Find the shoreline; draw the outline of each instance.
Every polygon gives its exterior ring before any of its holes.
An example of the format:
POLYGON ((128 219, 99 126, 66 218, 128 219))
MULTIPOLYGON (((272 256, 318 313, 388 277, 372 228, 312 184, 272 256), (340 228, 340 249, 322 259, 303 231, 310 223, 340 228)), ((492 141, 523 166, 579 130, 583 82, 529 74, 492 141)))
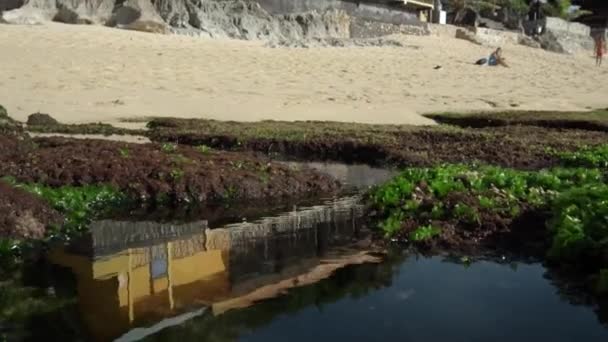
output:
POLYGON ((162 116, 242 121, 273 120, 326 120, 348 122, 426 125, 434 123, 421 114, 449 111, 455 112, 521 110, 582 110, 608 107, 602 95, 608 92, 608 68, 595 68, 589 55, 563 55, 516 45, 502 46, 512 68, 484 68, 472 64, 481 56, 487 55, 491 49, 451 37, 394 35, 390 39, 400 42, 404 47, 347 47, 273 48, 264 47, 263 42, 200 38, 176 35, 165 35, 119 30, 105 27, 46 23, 37 26, 3 25, 0 36, 5 46, 0 57, 0 73, 5 76, 0 82, 1 101, 16 120, 24 121, 29 114, 40 111, 51 114, 63 123, 103 122, 117 124, 121 119, 162 116))

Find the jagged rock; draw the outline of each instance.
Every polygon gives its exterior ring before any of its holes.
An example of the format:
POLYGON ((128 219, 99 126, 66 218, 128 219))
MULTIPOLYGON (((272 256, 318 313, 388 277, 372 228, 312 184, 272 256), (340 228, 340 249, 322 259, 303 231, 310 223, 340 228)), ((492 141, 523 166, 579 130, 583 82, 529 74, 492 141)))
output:
POLYGON ((34 113, 28 116, 27 125, 30 126, 42 126, 55 125, 59 124, 59 122, 51 116, 49 114, 41 113, 34 113))
MULTIPOLYGON (((33 24, 50 20, 73 24, 100 24, 112 27, 156 33, 176 33, 200 36, 254 40, 266 40, 275 45, 285 42, 289 44, 307 44, 313 40, 361 38, 377 38, 378 25, 355 25, 358 36, 351 36, 352 17, 342 10, 331 9, 290 14, 271 14, 256 1, 248 0, 23 0, 23 6, 5 13, 5 18, 10 23, 33 24)), ((428 34, 428 29, 422 25, 414 30, 415 25, 405 26, 392 21, 392 31, 403 33, 428 34)), ((370 20, 360 19, 365 22, 370 20)))
POLYGON ((566 53, 566 51, 559 41, 557 37, 550 31, 545 31, 542 35, 535 37, 543 49, 554 52, 559 53, 566 53))
POLYGON ((0 2, 0 12, 7 11, 19 8, 23 6, 25 0, 3 0, 1 1, 0 2))
POLYGON ((172 27, 181 28, 186 28, 192 25, 190 21, 192 16, 195 16, 196 11, 200 6, 203 1, 197 0, 153 0, 153 3, 158 13, 163 20, 172 27))
POLYGON ((518 38, 518 43, 525 46, 535 48, 541 48, 541 43, 536 40, 528 36, 524 35, 520 35, 518 38))
POLYGON ((569 22, 559 18, 547 17, 537 21, 527 21, 523 23, 527 34, 535 35, 535 39, 539 42, 542 48, 549 51, 560 53, 575 53, 594 49, 594 42, 590 35, 591 29, 587 26, 579 23, 569 22), (539 31, 542 34, 538 35, 539 31))
POLYGON ((162 18, 157 12, 153 4, 148 0, 125 0, 119 4, 115 5, 110 20, 105 24, 108 26, 121 26, 134 25, 138 21, 149 23, 165 24, 162 18))

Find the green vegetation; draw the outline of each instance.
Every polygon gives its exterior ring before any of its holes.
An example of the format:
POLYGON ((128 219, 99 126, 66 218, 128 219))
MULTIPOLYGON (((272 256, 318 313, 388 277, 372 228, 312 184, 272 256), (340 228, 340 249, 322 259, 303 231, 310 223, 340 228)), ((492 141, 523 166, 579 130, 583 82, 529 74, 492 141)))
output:
POLYGON ((6 239, 0 237, 0 270, 8 270, 19 262, 19 257, 26 250, 33 250, 47 243, 49 239, 70 237, 86 230, 90 222, 104 214, 111 209, 128 200, 125 196, 110 186, 98 185, 93 185, 78 187, 66 186, 55 188, 34 184, 20 184, 10 177, 4 177, 2 180, 16 187, 40 196, 65 217, 65 220, 61 226, 55 226, 47 227, 47 237, 41 241, 6 239))
POLYGON ((605 183, 578 188, 574 188, 561 194, 551 203, 552 217, 548 224, 553 236, 553 240, 549 255, 553 259, 575 263, 582 260, 599 263, 599 267, 608 267, 608 256, 605 255, 608 250, 608 187, 605 183))
MULTIPOLYGON (((240 122, 222 121, 198 119, 155 118, 146 124, 151 130, 150 135, 153 137, 164 131, 204 134, 208 136, 216 136, 233 137, 240 142, 247 142, 254 139, 273 139, 291 141, 305 141, 317 139, 326 139, 347 138, 351 141, 388 144, 396 142, 398 134, 422 129, 414 126, 402 125, 378 125, 351 123, 311 121, 297 122, 276 121, 240 122)), ((203 152, 207 148, 199 147, 199 151, 203 152)), ((450 128, 437 128, 442 130, 450 128)))
POLYGON ((39 288, 15 286, 15 280, 5 281, 0 282, 0 321, 5 322, 17 322, 22 321, 35 314, 40 315, 55 311, 67 304, 65 299, 56 298, 48 296, 44 290, 39 288))
POLYGON ((212 149, 212 148, 206 145, 198 145, 200 146, 196 146, 196 150, 203 154, 207 154, 211 153, 212 149))
POLYGON ((542 5, 542 11, 548 16, 559 17, 565 20, 573 20, 583 15, 592 13, 589 11, 578 9, 571 11, 572 4, 572 0, 549 0, 548 2, 542 5))
POLYGON ((423 241, 428 240, 435 236, 440 234, 442 229, 429 225, 426 226, 422 226, 413 231, 409 233, 409 239, 412 241, 423 241))
MULTIPOLYGON (((547 255, 549 259, 564 265, 583 264, 596 274, 608 267, 608 186, 605 181, 608 168, 608 144, 577 151, 557 154, 566 167, 561 167, 537 171, 523 171, 491 166, 463 165, 444 165, 433 168, 408 168, 395 178, 370 192, 370 200, 384 218, 379 227, 388 235, 406 235, 411 242, 419 242, 441 237, 441 226, 455 227, 463 231, 473 229, 484 229, 484 220, 506 220, 511 222, 527 210, 546 213, 547 232, 551 242, 547 255)), ((606 278, 603 270, 598 285, 602 289, 606 278)))
POLYGON ((170 172, 170 176, 172 180, 177 181, 178 181, 183 178, 184 174, 184 171, 182 170, 176 169, 172 169, 170 172))
POLYGON ((425 116, 438 122, 463 127, 485 127, 515 125, 546 127, 575 128, 582 128, 600 131, 608 131, 608 109, 599 109, 601 110, 572 112, 538 111, 515 111, 493 112, 453 113, 448 112, 444 113, 427 114, 425 116))
POLYGON ((578 166, 594 168, 608 168, 608 143, 603 145, 588 147, 584 147, 578 151, 570 152, 566 152, 550 151, 554 154, 557 155, 564 164, 568 166, 578 166))
POLYGON ((130 156, 130 152, 128 148, 124 147, 126 148, 120 148, 119 151, 120 154, 122 156, 120 157, 127 158, 130 156))
POLYGON ((177 145, 172 143, 163 143, 161 146, 161 150, 166 153, 174 153, 177 149, 177 145))
POLYGON ((37 184, 20 184, 10 177, 5 177, 3 180, 14 186, 35 194, 43 198, 53 207, 65 216, 66 220, 63 227, 53 227, 60 228, 59 232, 68 233, 78 232, 84 230, 89 222, 97 216, 103 213, 107 208, 123 202, 126 200, 125 196, 112 187, 103 185, 89 185, 80 187, 66 186, 54 188, 37 184))

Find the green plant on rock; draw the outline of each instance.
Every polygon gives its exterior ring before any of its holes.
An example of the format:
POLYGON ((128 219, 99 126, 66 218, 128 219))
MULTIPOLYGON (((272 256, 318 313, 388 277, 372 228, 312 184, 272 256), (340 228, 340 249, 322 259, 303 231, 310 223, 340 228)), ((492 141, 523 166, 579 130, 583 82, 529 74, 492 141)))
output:
POLYGON ((161 146, 161 151, 165 152, 166 153, 174 153, 177 149, 177 145, 172 143, 163 143, 161 146))
POLYGON ((12 256, 14 253, 16 248, 18 248, 18 241, 16 241, 12 239, 0 238, 0 260, 5 260, 5 258, 12 256))
POLYGON ((203 154, 210 154, 212 150, 212 148, 206 145, 200 145, 196 147, 196 150, 203 154))
POLYGON ((604 266, 608 268, 608 258, 605 254, 608 250, 608 186, 604 184, 575 188, 561 194, 550 204, 553 215, 548 225, 553 234, 552 245, 548 256, 558 260, 573 262, 588 259, 595 260, 604 266))
POLYGON ((125 196, 113 187, 105 185, 90 185, 79 187, 69 186, 65 186, 54 188, 37 184, 18 184, 13 178, 5 177, 4 180, 17 187, 40 196, 44 199, 53 207, 65 216, 66 220, 63 226, 54 228, 61 228, 65 232, 74 232, 84 230, 90 221, 92 219, 104 212, 108 208, 118 205, 126 200, 125 196))
MULTIPOLYGON (((408 168, 390 181, 371 191, 370 200, 384 217, 395 219, 394 212, 412 219, 439 218, 454 218, 470 224, 481 224, 480 210, 491 211, 510 218, 518 216, 523 205, 541 208, 560 193, 575 187, 602 183, 604 178, 603 173, 599 169, 577 168, 560 168, 531 172, 491 166, 442 165, 434 168, 408 168), (437 206, 453 195, 469 198, 477 199, 478 203, 457 203, 451 209, 437 206), (423 196, 427 202, 431 201, 433 205, 421 206, 419 196, 423 196)), ((396 223, 382 225, 385 232, 395 233, 396 223)))
POLYGON ((420 242, 429 240, 441 233, 441 229, 430 225, 425 225, 427 226, 422 226, 413 231, 408 234, 408 238, 412 241, 420 242))
POLYGON ((181 180, 184 176, 184 171, 179 169, 172 169, 169 174, 172 180, 177 181, 181 180))
POLYGON ((391 236, 401 230, 403 220, 405 216, 402 211, 394 211, 384 220, 380 223, 379 227, 384 231, 386 236, 391 236))
POLYGON ((467 223, 474 224, 480 224, 481 222, 480 216, 476 209, 466 204, 459 203, 454 206, 453 213, 454 217, 467 223))
POLYGON ((121 157, 126 158, 128 158, 130 155, 130 150, 128 148, 124 147, 119 149, 119 154, 120 152, 121 157))
POLYGON ((603 168, 604 169, 608 168, 608 143, 603 145, 588 147, 583 147, 583 148, 573 152, 564 152, 552 151, 551 154, 558 156, 565 166, 578 167, 603 168))
POLYGON ((222 195, 223 200, 227 202, 231 202, 236 200, 238 196, 238 189, 237 187, 233 185, 229 185, 225 190, 225 191, 222 195))

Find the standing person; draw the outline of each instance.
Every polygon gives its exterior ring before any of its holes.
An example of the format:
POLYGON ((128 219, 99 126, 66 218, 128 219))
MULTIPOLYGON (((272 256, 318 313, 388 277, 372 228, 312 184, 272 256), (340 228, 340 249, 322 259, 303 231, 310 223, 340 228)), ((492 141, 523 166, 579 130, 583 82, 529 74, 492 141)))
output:
POLYGON ((601 66, 603 57, 603 55, 605 52, 606 48, 606 44, 605 39, 603 35, 598 35, 595 41, 595 46, 596 62, 596 66, 601 66))

